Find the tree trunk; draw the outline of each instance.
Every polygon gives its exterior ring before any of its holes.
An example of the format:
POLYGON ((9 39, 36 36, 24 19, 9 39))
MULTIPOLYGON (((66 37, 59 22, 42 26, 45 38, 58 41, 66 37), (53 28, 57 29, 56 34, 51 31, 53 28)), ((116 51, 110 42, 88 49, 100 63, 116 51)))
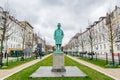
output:
MULTIPOLYGON (((2 52, 3 44, 3 40, 2 38, 1 43, 0 54, 0 66, 2 66, 2 59, 3 55, 2 52)), ((3 36, 2 35, 2 37, 3 37, 3 36)))
POLYGON ((0 64, 2 67, 2 63, 3 53, 2 54, 3 47, 3 43, 5 36, 5 31, 3 31, 2 39, 1 42, 0 55, 0 64))
POLYGON ((91 58, 93 61, 93 41, 91 39, 91 58))
POLYGON ((114 66, 114 55, 113 44, 113 39, 111 42, 111 48, 112 58, 112 62, 114 66))
POLYGON ((82 52, 84 52, 84 46, 82 46, 82 52))
POLYGON ((84 45, 83 40, 81 45, 82 49, 82 52, 84 52, 84 45))
POLYGON ((24 40, 23 38, 22 48, 24 51, 24 40))
MULTIPOLYGON (((24 51, 24 47, 25 39, 25 27, 24 29, 24 33, 22 37, 23 39, 22 45, 23 43, 22 48, 24 51)), ((25 26, 26 28, 26 25, 25 26)))
POLYGON ((84 45, 82 41, 82 52, 84 52, 84 45))
POLYGON ((0 66, 4 65, 2 63, 2 54, 0 54, 0 66))
POLYGON ((2 57, 3 57, 2 53, 3 47, 3 43, 5 38, 6 30, 7 27, 6 26, 7 21, 6 17, 6 13, 5 15, 5 19, 3 27, 3 32, 2 36, 1 43, 0 56, 0 64, 2 67, 2 57))
POLYGON ((2 66, 2 41, 1 39, 1 43, 0 54, 0 66, 2 66))
MULTIPOLYGON (((110 37, 111 47, 112 59, 113 67, 114 65, 114 55, 113 44, 114 40, 113 35, 113 31, 112 26, 110 21, 110 37)), ((110 18, 110 20, 111 20, 111 19, 110 18)))

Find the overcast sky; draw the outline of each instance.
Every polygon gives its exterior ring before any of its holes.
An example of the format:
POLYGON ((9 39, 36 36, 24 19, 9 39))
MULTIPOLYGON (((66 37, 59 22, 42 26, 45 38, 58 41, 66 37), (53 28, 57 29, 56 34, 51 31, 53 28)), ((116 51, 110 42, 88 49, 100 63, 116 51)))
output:
POLYGON ((54 41, 53 36, 54 31, 57 27, 57 23, 61 23, 62 24, 62 28, 64 32, 64 36, 65 34, 63 41, 63 45, 67 44, 70 39, 72 38, 78 31, 79 33, 81 28, 83 32, 88 26, 88 21, 91 23, 97 20, 98 20, 99 17, 104 16, 107 14, 105 13, 113 9, 116 4, 119 5, 120 5, 120 1, 119 4, 117 0, 0 0, 0 6, 1 6, 5 8, 9 9, 10 13, 16 18, 21 21, 25 20, 29 21, 30 24, 34 27, 34 31, 40 35, 43 39, 45 39, 48 44, 50 44, 54 45, 54 41))

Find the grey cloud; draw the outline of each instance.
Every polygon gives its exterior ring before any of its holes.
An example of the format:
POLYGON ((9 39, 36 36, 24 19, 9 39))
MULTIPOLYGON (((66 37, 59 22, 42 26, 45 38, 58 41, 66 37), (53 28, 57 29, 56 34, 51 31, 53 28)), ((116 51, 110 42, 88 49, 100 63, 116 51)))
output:
POLYGON ((46 6, 60 6, 64 5, 64 1, 62 0, 41 0, 40 3, 41 1, 43 5, 46 6))
MULTIPOLYGON (((109 4, 109 0, 30 0, 8 0, 10 4, 10 8, 11 8, 15 9, 17 14, 17 18, 20 20, 28 20, 33 25, 35 25, 35 30, 40 31, 41 35, 44 36, 49 37, 49 40, 53 42, 52 39, 53 34, 52 33, 56 28, 58 22, 60 22, 62 24, 62 28, 66 34, 64 43, 67 43, 69 39, 77 32, 81 29, 85 30, 85 29, 88 25, 88 20, 95 11, 100 7, 106 5, 104 4, 109 4), (67 36, 71 34, 71 37, 69 36, 67 36), (47 30, 48 29, 50 30, 47 30), (67 34, 68 33, 70 34, 67 34)), ((99 13, 92 16, 93 17, 91 20, 92 21, 94 21, 94 19, 92 19, 97 17, 99 16, 95 16, 97 15, 101 16, 105 16, 99 13)), ((0 0, 0 4, 3 5, 4 1, 5 0, 0 0)))

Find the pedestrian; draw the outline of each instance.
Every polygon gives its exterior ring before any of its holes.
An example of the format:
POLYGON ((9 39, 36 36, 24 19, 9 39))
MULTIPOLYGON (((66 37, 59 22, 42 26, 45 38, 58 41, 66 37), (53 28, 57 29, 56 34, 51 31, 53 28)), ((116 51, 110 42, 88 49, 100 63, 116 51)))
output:
POLYGON ((42 49, 40 48, 38 48, 38 53, 41 60, 42 57, 42 49))
POLYGON ((34 53, 37 60, 38 55, 38 51, 36 49, 34 53))

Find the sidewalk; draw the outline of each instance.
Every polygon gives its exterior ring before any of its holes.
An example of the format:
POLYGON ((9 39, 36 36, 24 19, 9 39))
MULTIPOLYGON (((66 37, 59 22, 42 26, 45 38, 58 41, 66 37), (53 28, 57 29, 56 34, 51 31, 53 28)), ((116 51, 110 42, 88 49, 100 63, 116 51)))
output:
POLYGON ((0 70, 0 80, 2 80, 20 71, 26 68, 39 62, 45 59, 51 55, 53 54, 50 54, 45 56, 41 59, 37 59, 32 61, 19 66, 12 69, 2 70, 0 70))
POLYGON ((102 68, 93 64, 87 62, 79 59, 77 57, 73 57, 68 55, 66 56, 74 60, 79 63, 89 67, 93 69, 106 75, 116 80, 120 80, 120 68, 110 69, 102 68))

